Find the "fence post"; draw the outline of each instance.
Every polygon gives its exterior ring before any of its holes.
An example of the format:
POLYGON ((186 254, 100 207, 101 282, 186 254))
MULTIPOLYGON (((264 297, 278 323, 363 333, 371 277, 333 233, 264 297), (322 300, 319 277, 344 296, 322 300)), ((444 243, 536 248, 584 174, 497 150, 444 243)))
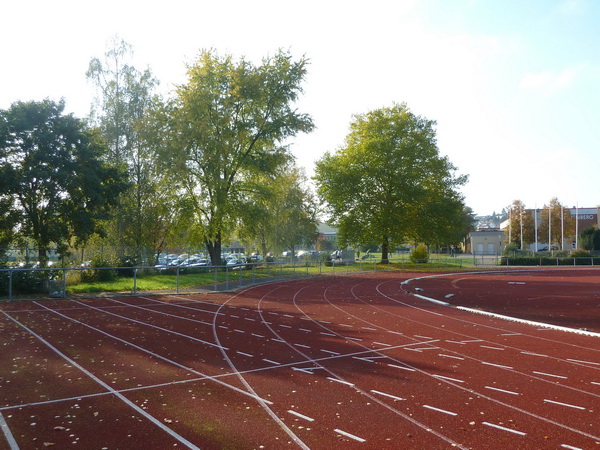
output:
POLYGON ((134 268, 134 279, 133 290, 133 294, 136 295, 137 293, 137 268, 134 268))
POLYGON ((176 270, 176 293, 179 294, 179 267, 177 267, 176 270))
POLYGON ((240 289, 241 288, 243 284, 242 275, 243 270, 243 266, 240 266, 239 269, 240 273, 239 282, 240 289))
POLYGON ((229 290, 229 273, 228 266, 225 266, 226 280, 226 290, 229 290))
POLYGON ((66 282, 67 274, 67 270, 63 268, 63 275, 62 286, 63 298, 66 298, 66 287, 67 283, 66 282))
POLYGON ((13 269, 9 270, 9 274, 8 293, 8 298, 10 302, 12 299, 12 287, 13 269))
POLYGON ((217 291, 218 289, 218 267, 216 266, 214 266, 214 286, 215 286, 214 290, 217 291))

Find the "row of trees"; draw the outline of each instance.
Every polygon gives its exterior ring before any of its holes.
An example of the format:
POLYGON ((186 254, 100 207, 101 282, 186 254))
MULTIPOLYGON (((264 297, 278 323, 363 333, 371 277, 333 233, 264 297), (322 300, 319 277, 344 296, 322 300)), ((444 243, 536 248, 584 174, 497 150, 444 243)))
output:
POLYGON ((550 246, 554 246, 564 251, 565 240, 575 238, 579 232, 579 248, 589 250, 600 249, 600 245, 596 245, 598 230, 593 228, 582 230, 577 230, 576 218, 569 209, 564 207, 557 198, 552 198, 549 203, 538 209, 527 209, 524 203, 520 200, 515 200, 508 211, 508 226, 506 227, 507 241, 515 244, 520 248, 536 242, 547 242, 550 246), (539 210, 539 218, 535 218, 539 210))
MULTIPOLYGON (((296 166, 289 147, 292 137, 315 128, 311 117, 295 109, 309 62, 304 58, 295 61, 289 53, 281 51, 257 64, 204 50, 188 68, 186 84, 178 85, 170 99, 157 95, 158 82, 149 69, 140 71, 130 64, 132 48, 117 38, 103 59, 92 58, 87 75, 99 94, 87 121, 64 113, 64 101, 17 102, 0 114, 0 247, 29 241, 39 248, 40 260, 44 264, 48 247, 56 246, 61 253, 99 243, 156 254, 168 247, 195 245, 207 248, 213 262, 220 262, 222 242, 237 237, 264 253, 317 242, 318 203, 307 186, 306 176, 296 166)), ((456 189, 466 182, 465 176, 454 176, 455 167, 438 152, 433 121, 414 115, 404 103, 354 117, 345 146, 333 154, 327 153, 316 165, 315 184, 332 223, 338 226, 340 246, 381 244, 384 261, 390 248, 408 241, 456 244, 469 232, 474 216, 456 189)))

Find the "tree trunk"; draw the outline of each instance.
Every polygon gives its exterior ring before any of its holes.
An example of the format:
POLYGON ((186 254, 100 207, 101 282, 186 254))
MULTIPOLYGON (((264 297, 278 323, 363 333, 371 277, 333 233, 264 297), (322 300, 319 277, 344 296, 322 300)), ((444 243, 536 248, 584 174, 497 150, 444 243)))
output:
POLYGON ((222 265, 221 256, 221 247, 222 249, 221 240, 221 233, 219 232, 214 240, 206 239, 205 243, 210 256, 211 261, 212 265, 222 265))
POLYGON ((389 262, 389 237, 387 236, 383 236, 382 245, 382 252, 381 263, 386 264, 390 263, 389 262))

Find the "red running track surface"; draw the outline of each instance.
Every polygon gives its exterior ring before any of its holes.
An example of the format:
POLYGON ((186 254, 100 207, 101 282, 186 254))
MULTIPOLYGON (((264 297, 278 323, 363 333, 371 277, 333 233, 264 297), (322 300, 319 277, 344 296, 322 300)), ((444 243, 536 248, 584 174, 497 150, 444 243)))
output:
MULTIPOLYGON (((332 278, 328 277, 258 286, 231 294, 181 295, 8 303, 0 304, 0 448, 279 448, 283 447, 318 448, 600 448, 600 338, 504 320, 433 303, 408 293, 418 287, 420 296, 439 288, 430 278, 401 283, 419 274, 380 273, 332 278)), ((454 280, 465 303, 467 281, 454 280)))

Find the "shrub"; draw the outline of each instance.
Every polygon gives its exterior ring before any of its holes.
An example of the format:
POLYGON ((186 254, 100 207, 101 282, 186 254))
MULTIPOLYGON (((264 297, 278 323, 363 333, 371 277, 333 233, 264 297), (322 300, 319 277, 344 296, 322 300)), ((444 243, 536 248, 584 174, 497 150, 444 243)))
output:
POLYGON ((413 249, 410 254, 410 260, 414 263, 425 263, 427 262, 429 258, 429 254, 427 248, 424 244, 420 244, 414 248, 413 249))
POLYGON ((571 258, 590 257, 592 257, 591 256, 590 252, 582 249, 578 249, 573 251, 572 251, 570 255, 571 258))
POLYGON ((503 256, 507 256, 514 255, 517 250, 519 250, 519 248, 517 244, 513 242, 509 242, 504 248, 502 254, 503 256))
POLYGON ((90 263, 90 268, 81 272, 81 280, 84 282, 99 282, 114 281, 117 277, 117 271, 111 267, 115 267, 115 261, 100 255, 93 257, 90 263))

